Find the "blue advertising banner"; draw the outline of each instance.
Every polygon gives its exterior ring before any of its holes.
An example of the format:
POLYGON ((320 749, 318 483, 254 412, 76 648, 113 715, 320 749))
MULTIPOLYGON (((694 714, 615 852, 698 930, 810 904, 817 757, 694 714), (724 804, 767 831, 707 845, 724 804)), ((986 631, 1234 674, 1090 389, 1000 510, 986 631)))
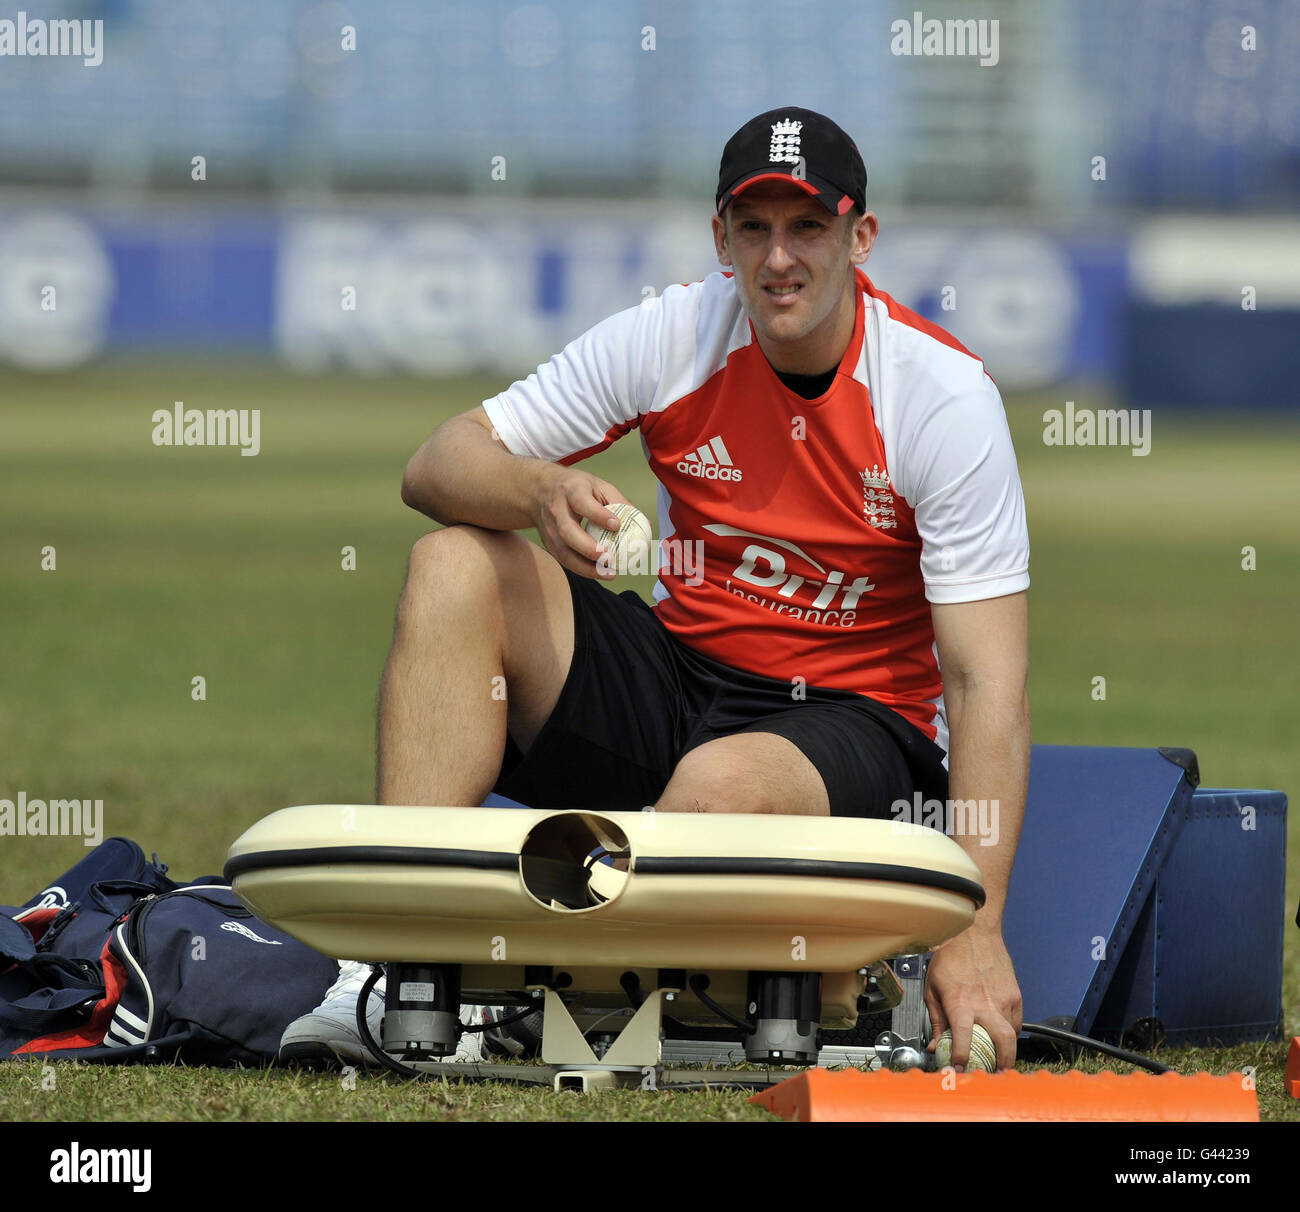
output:
MULTIPOLYGON (((34 207, 0 212, 0 359, 23 367, 53 370, 79 365, 103 353, 208 352, 278 359, 295 370, 440 376, 476 372, 523 376, 596 322, 676 282, 695 280, 718 268, 707 221, 685 206, 640 212, 588 203, 538 203, 526 212, 384 205, 336 211, 273 212, 265 208, 176 208, 125 214, 34 207)), ((1182 284, 1154 299, 1150 282, 1166 283, 1170 273, 1149 271, 1136 286, 1128 232, 1058 233, 1030 226, 910 224, 884 227, 865 269, 879 287, 947 329, 983 359, 1003 392, 1033 390, 1076 379, 1108 380, 1150 403, 1202 403, 1207 390, 1226 404, 1225 385, 1242 389, 1241 403, 1292 403, 1300 375, 1278 370, 1293 310, 1263 323, 1269 292, 1231 323, 1205 324, 1205 309, 1188 311, 1182 284), (1215 371, 1249 355, 1250 383, 1215 371)))

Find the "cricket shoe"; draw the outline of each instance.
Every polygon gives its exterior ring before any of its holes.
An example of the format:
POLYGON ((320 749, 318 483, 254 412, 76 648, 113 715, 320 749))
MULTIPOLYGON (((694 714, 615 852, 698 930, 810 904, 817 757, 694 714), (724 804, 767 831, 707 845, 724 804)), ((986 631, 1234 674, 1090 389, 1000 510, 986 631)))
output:
MULTIPOLYGON (((279 1062, 313 1066, 338 1064, 371 1065, 378 1064, 357 1029, 357 1004, 363 986, 372 971, 370 964, 356 961, 340 961, 340 973, 318 1008, 292 1022, 283 1033, 279 1050, 279 1062)), ((491 1056, 484 1054, 484 1032, 462 1033, 455 1054, 432 1062, 415 1062, 414 1067, 453 1062, 461 1063, 491 1061, 491 1056)), ((381 1036, 386 980, 381 976, 371 991, 367 1006, 367 1026, 377 1042, 381 1036)), ((489 1017, 494 1009, 503 1014, 501 1008, 465 1005, 460 1008, 460 1022, 466 1026, 481 1026, 493 1020, 489 1017)))

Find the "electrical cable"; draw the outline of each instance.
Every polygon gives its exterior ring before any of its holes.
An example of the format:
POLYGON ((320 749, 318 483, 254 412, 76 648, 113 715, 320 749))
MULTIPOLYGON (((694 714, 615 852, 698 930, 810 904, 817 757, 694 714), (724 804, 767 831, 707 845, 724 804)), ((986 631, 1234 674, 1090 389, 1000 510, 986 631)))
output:
POLYGON ((627 858, 632 854, 630 848, 619 851, 609 851, 603 847, 599 847, 588 856, 584 864, 584 868, 589 870, 596 862, 602 861, 606 858, 614 859, 627 858))
POLYGON ((1169 1067, 1141 1055, 1064 1029, 1033 1023, 1022 1023, 1022 1031, 1027 1034, 1035 1035, 1054 1040, 1071 1043, 1086 1050, 1090 1050, 1130 1063, 1155 1074, 1162 1074, 1172 1071, 1169 1067))
POLYGON ((716 1002, 705 993, 708 983, 707 977, 699 973, 690 978, 689 983, 691 989, 702 1003, 717 1015, 738 1028, 746 1034, 753 1034, 756 1029, 755 1025, 737 1018, 716 1002))
POLYGON ((512 1015, 490 1022, 479 1025, 462 1025, 461 1030, 463 1034, 469 1034, 489 1031, 502 1026, 517 1022, 537 1012, 537 1006, 530 1005, 512 1015))

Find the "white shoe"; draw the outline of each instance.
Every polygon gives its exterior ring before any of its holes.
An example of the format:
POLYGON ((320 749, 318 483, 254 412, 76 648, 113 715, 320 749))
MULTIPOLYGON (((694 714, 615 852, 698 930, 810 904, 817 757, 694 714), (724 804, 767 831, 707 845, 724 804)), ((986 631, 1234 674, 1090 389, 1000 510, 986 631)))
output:
MULTIPOLYGON (((357 1030, 356 1018, 357 1002, 362 988, 372 970, 368 963, 340 960, 340 974, 316 1009, 292 1022, 283 1033, 279 1053, 280 1062, 315 1063, 339 1061, 357 1065, 372 1065, 377 1063, 357 1030)), ((485 1061, 482 1032, 461 1034, 455 1054, 433 1062, 416 1062, 415 1066, 453 1062, 463 1063, 485 1061)), ((367 1009, 367 1024, 373 1037, 380 1040, 384 1008, 385 978, 381 976, 370 994, 367 1009)), ((479 1025, 489 1020, 486 1007, 466 1005, 461 1007, 459 1017, 463 1026, 479 1025)))

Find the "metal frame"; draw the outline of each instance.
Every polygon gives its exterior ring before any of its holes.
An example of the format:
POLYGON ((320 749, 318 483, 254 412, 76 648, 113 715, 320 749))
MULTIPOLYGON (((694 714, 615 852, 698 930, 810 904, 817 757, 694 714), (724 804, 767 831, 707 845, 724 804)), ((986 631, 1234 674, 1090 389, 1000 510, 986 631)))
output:
MULTIPOLYGON (((602 1032, 614 1040, 598 1055, 558 992, 540 985, 529 991, 543 998, 542 1064, 438 1062, 418 1066, 421 1074, 552 1086, 555 1091, 591 1092, 599 1089, 718 1087, 767 1088, 809 1067, 796 1065, 778 1069, 758 1067, 747 1072, 722 1072, 711 1066, 747 1063, 744 1047, 738 1042, 663 1040, 663 1008, 682 991, 676 987, 655 988, 629 1016, 620 1031, 602 1032), (701 1065, 699 1069, 678 1069, 668 1065, 701 1065)), ((867 1012, 891 1009, 892 1030, 882 1034, 873 1047, 823 1047, 818 1054, 817 1067, 920 1067, 929 1024, 923 1001, 925 956, 911 955, 871 964, 861 971, 867 987, 867 1012)))

